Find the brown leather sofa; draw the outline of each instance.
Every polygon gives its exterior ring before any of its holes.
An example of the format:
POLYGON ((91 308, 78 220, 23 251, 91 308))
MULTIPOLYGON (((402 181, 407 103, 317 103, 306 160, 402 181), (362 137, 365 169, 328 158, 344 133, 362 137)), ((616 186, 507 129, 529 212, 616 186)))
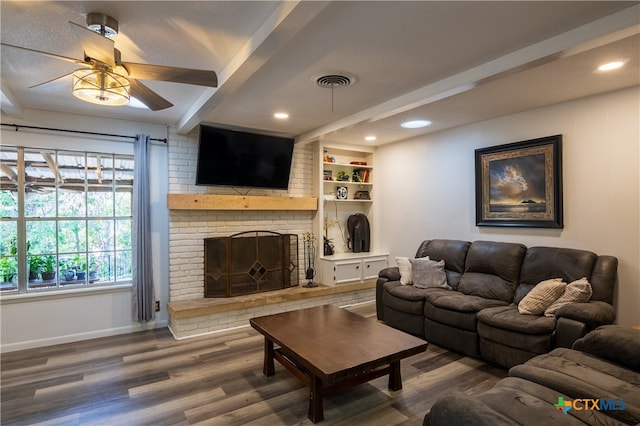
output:
POLYGON ((472 425, 478 426, 519 425, 601 425, 640 424, 640 335, 640 331, 613 325, 607 325, 598 328, 575 342, 573 349, 557 348, 547 354, 537 356, 524 363, 510 369, 508 377, 498 382, 493 388, 473 396, 455 392, 440 398, 426 415, 423 424, 427 426, 449 426, 472 425))
POLYGON ((438 288, 418 288, 400 283, 400 272, 397 266, 380 270, 376 288, 377 317, 392 327, 423 337, 431 343, 474 357, 481 358, 508 368, 520 364, 537 355, 546 353, 558 347, 570 348, 577 339, 599 326, 613 323, 616 311, 612 305, 617 275, 617 258, 576 249, 548 247, 528 247, 517 243, 482 241, 469 242, 456 240, 435 239, 422 241, 416 253, 415 258, 428 257, 435 261, 444 260, 447 283, 452 289, 438 288), (585 303, 573 303, 560 308, 553 316, 519 314, 517 304, 541 281, 560 277, 567 283, 587 277, 592 289, 591 299, 585 303))

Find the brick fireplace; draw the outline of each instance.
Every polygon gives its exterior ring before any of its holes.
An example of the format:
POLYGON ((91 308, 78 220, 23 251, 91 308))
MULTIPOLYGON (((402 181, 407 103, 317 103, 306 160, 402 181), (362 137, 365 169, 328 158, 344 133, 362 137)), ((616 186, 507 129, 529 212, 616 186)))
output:
MULTIPOLYGON (((259 229, 268 229, 275 232, 300 236, 313 230, 314 211, 289 210, 271 211, 231 210, 225 211, 169 210, 169 305, 170 327, 176 338, 186 338, 235 327, 248 326, 248 319, 255 316, 330 303, 340 306, 373 300, 376 295, 372 286, 359 284, 350 289, 337 287, 321 287, 310 289, 299 286, 286 289, 230 298, 205 298, 205 257, 203 239, 222 237, 259 229)), ((170 134, 168 145, 169 192, 177 194, 209 194, 238 195, 234 189, 195 186, 195 175, 197 148, 197 136, 195 131, 188 135, 170 134)), ((314 195, 314 144, 295 145, 289 190, 254 190, 242 195, 292 197, 310 197, 314 195)), ((304 268, 298 267, 292 279, 305 280, 304 268)))

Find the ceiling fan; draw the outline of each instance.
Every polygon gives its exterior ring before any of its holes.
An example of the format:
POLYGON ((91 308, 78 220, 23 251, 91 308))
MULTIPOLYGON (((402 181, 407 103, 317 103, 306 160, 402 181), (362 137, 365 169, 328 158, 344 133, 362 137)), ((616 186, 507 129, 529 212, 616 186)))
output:
POLYGON ((170 108, 173 104, 159 95, 138 80, 152 80, 182 83, 213 87, 217 87, 217 76, 214 71, 127 62, 122 62, 120 51, 115 48, 113 39, 118 33, 118 22, 113 18, 100 13, 89 13, 86 18, 87 26, 85 27, 69 21, 70 26, 77 36, 84 51, 84 59, 78 59, 2 42, 1 45, 46 55, 55 58, 78 64, 83 68, 30 87, 40 86, 73 74, 72 92, 75 96, 86 101, 103 105, 126 105, 129 101, 129 97, 133 96, 153 111, 170 108))

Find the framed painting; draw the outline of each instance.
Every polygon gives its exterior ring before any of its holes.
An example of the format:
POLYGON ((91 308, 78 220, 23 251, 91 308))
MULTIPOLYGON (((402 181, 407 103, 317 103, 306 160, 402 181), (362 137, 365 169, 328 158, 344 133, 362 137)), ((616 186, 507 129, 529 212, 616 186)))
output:
POLYGON ((506 226, 548 228, 563 228, 563 223, 561 154, 562 148, 562 135, 557 135, 475 150, 476 194, 476 225, 481 226, 506 226))

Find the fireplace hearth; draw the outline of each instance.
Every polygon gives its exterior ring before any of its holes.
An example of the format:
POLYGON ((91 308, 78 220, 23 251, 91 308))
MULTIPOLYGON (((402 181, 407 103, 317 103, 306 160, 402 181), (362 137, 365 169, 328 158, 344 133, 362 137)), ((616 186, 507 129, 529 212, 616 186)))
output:
POLYGON ((225 237, 208 238, 204 240, 205 258, 204 266, 205 270, 205 298, 220 297, 230 297, 283 289, 299 285, 298 250, 298 239, 296 234, 284 234, 268 231, 249 231, 225 237))

